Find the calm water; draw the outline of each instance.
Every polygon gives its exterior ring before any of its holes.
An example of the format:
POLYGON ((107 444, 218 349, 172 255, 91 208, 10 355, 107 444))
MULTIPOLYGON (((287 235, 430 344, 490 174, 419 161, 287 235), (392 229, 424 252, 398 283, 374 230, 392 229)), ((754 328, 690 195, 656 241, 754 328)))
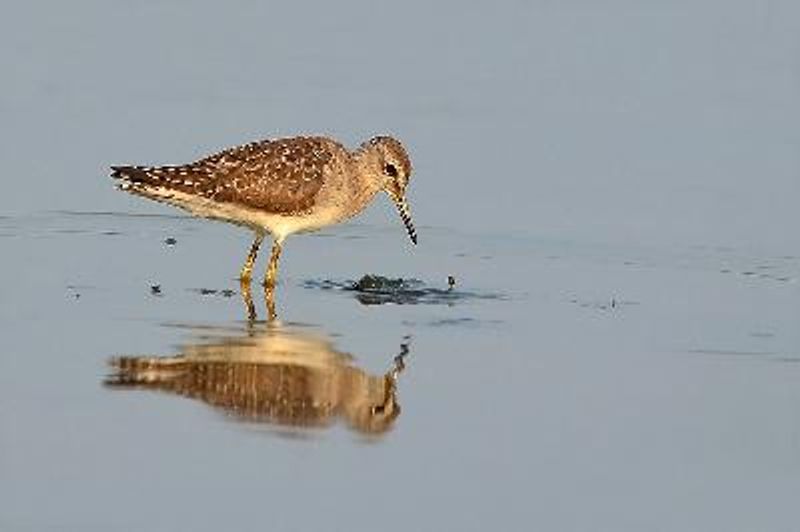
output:
POLYGON ((797 530, 800 481, 800 249, 797 199, 800 195, 799 9, 789 2, 676 2, 648 8, 629 2, 512 2, 479 6, 340 2, 334 7, 166 2, 148 5, 88 2, 16 5, 0 22, 0 154, 3 164, 0 225, 0 530, 797 530), (112 163, 180 162, 241 141, 303 132, 329 133, 352 145, 375 133, 391 132, 408 143, 416 169, 409 191, 421 242, 413 249, 389 202, 382 197, 365 215, 345 226, 287 240, 274 324, 265 322, 266 304, 254 293, 258 321, 250 321, 235 278, 251 237, 238 228, 193 219, 113 190, 106 169, 112 163), (413 280, 401 294, 366 294, 348 289, 366 273, 413 280))

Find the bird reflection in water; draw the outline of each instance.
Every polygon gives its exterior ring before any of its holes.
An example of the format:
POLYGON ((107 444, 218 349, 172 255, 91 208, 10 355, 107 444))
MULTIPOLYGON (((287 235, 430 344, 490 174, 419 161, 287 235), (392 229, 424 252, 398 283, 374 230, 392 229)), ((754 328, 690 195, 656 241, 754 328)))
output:
POLYGON ((380 434, 390 430, 400 412, 397 396, 397 380, 405 365, 405 359, 409 351, 408 341, 404 340, 388 371, 382 375, 372 375, 355 365, 351 355, 336 350, 330 340, 302 328, 268 324, 261 330, 252 323, 246 331, 206 330, 197 342, 183 346, 176 356, 152 357, 124 356, 112 359, 113 372, 105 381, 106 386, 116 389, 138 389, 160 391, 196 399, 222 410, 237 420, 273 424, 284 428, 325 427, 340 421, 359 433, 380 434))

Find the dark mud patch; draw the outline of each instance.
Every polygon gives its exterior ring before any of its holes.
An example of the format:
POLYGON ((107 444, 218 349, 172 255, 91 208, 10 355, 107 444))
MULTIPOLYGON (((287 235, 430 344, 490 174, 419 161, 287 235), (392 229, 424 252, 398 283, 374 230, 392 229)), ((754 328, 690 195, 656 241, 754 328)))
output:
POLYGON ((391 278, 379 275, 367 274, 356 280, 309 280, 302 283, 303 288, 311 289, 337 291, 353 295, 359 302, 365 305, 381 305, 388 304, 411 305, 418 304, 441 305, 448 305, 477 300, 502 300, 507 299, 501 294, 475 292, 462 289, 446 280, 441 287, 431 286, 421 280, 413 278, 391 278))

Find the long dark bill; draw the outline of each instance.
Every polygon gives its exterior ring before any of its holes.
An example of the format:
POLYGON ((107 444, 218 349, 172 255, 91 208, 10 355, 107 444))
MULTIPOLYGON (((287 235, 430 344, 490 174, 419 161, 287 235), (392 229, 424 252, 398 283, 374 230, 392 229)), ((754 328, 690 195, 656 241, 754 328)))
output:
POLYGON ((404 196, 394 196, 393 194, 392 198, 395 204, 407 231, 409 237, 415 246, 417 243, 417 236, 408 204, 404 196))

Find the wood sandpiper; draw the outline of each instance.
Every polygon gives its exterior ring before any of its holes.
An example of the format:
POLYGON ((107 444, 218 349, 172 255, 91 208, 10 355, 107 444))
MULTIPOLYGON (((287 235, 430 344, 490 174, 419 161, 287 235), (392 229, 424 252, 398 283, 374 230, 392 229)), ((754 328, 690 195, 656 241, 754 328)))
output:
POLYGON ((379 191, 386 192, 397 208, 411 241, 416 245, 417 239, 405 193, 412 170, 410 159, 402 144, 390 136, 375 136, 351 152, 337 141, 324 137, 299 137, 259 141, 231 148, 186 165, 153 167, 137 166, 112 166, 112 177, 119 180, 118 188, 139 196, 179 207, 197 216, 225 221, 250 228, 255 232, 255 238, 240 273, 241 285, 249 287, 252 271, 260 245, 268 232, 273 238, 271 257, 264 277, 264 286, 271 292, 276 283, 278 263, 284 241, 290 234, 312 231, 347 220, 361 212, 379 191))

